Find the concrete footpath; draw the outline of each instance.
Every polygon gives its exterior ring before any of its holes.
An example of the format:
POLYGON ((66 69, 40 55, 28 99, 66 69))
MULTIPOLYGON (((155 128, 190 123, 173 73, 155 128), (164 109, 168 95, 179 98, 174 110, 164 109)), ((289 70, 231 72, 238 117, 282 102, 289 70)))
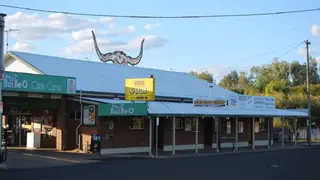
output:
POLYGON ((233 152, 233 149, 222 149, 222 151, 218 153, 215 149, 209 150, 201 150, 196 154, 194 150, 192 151, 176 151, 175 156, 172 156, 172 152, 159 152, 157 158, 154 153, 152 158, 148 153, 128 154, 118 154, 103 156, 105 155, 100 156, 95 154, 83 154, 75 153, 59 152, 51 150, 38 150, 16 149, 10 149, 8 154, 8 158, 7 162, 0 164, 0 170, 18 170, 27 169, 55 167, 64 166, 70 166, 82 164, 89 164, 105 162, 117 160, 116 161, 122 160, 147 158, 158 159, 187 158, 194 157, 230 155, 234 155, 248 153, 263 153, 275 151, 284 151, 300 149, 305 148, 320 148, 319 144, 315 144, 310 147, 307 147, 303 144, 299 144, 297 147, 292 144, 286 144, 286 146, 282 148, 281 146, 276 144, 270 148, 261 146, 256 148, 254 151, 249 147, 243 148, 239 148, 237 152, 233 152))

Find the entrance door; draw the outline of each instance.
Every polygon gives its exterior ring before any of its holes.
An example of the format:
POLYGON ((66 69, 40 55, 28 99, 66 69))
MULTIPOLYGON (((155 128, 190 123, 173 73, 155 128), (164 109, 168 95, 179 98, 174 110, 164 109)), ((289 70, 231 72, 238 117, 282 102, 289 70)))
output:
POLYGON ((204 120, 203 118, 204 128, 204 140, 205 148, 210 148, 210 149, 212 148, 213 136, 213 119, 211 118, 205 118, 204 120))
POLYGON ((247 119, 249 120, 248 125, 249 129, 248 130, 248 137, 249 135, 248 139, 248 143, 251 144, 252 144, 253 130, 252 131, 253 127, 253 124, 252 119, 247 119))
POLYGON ((11 135, 10 144, 14 146, 25 146, 27 141, 27 133, 31 131, 31 115, 24 115, 20 114, 18 115, 9 115, 9 122, 8 120, 9 127, 9 131, 10 129, 12 133, 11 135))

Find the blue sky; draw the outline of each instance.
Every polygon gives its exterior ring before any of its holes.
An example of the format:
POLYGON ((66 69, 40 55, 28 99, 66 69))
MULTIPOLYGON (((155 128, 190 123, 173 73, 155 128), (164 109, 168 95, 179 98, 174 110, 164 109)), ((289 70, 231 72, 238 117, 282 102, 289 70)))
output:
MULTIPOLYGON (((89 30, 95 29, 102 49, 107 52, 119 49, 124 49, 128 55, 134 56, 138 55, 138 48, 142 37, 146 38, 146 49, 143 60, 139 66, 179 71, 186 71, 195 70, 200 71, 207 70, 219 79, 231 70, 245 70, 254 65, 259 65, 269 62, 274 58, 286 52, 303 40, 308 39, 313 43, 320 44, 320 11, 316 12, 271 16, 205 19, 178 20, 172 19, 103 19, 79 16, 75 17, 66 17, 62 15, 51 15, 47 13, 41 13, 0 7, 0 11, 8 14, 7 27, 20 29, 19 33, 11 33, 9 40, 11 50, 27 51, 42 54, 83 59, 87 57, 90 61, 99 61, 94 51, 89 30), (268 55, 254 58, 250 57, 274 50, 278 50, 268 55), (312 25, 315 29, 312 35, 312 25)), ((243 0, 239 1, 231 0, 209 0, 195 1, 189 0, 181 1, 157 0, 150 1, 144 0, 131 1, 127 0, 108 1, 98 0, 85 1, 81 0, 57 0, 53 1, 33 0, 9 0, 7 4, 36 8, 89 13, 135 15, 196 15, 250 13, 281 11, 312 8, 320 8, 320 1, 310 0, 243 0)), ((296 60, 301 62, 306 59, 298 48, 280 59, 289 61, 296 60)), ((320 46, 311 45, 311 52, 314 57, 320 57, 320 46)))

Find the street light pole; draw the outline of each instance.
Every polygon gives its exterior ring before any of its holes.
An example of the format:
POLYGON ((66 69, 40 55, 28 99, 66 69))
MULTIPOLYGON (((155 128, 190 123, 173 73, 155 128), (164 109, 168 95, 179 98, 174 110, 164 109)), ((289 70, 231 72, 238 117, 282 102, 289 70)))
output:
POLYGON ((306 53, 307 57, 306 58, 306 65, 307 87, 308 104, 308 112, 307 129, 307 145, 310 146, 311 146, 311 122, 311 100, 310 83, 310 74, 309 51, 309 47, 310 43, 307 39, 305 42, 306 46, 306 53))
MULTIPOLYGON (((4 64, 3 66, 4 60, 4 32, 5 22, 4 17, 7 15, 5 14, 0 13, 0 103, 2 103, 2 83, 4 72, 4 64)), ((2 157, 2 151, 2 112, 0 112, 0 161, 1 159, 0 164, 2 160, 3 155, 2 157)))
POLYGON ((8 37, 10 32, 16 32, 21 30, 18 29, 7 29, 9 30, 4 30, 4 31, 6 34, 6 54, 9 50, 9 37, 8 37))

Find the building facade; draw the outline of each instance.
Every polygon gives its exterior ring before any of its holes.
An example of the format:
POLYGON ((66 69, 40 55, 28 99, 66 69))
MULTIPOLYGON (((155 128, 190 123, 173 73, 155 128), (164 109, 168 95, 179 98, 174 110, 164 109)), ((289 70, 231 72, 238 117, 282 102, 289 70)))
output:
POLYGON ((12 129, 11 145, 26 146, 26 137, 28 132, 33 132, 41 134, 41 147, 48 147, 60 150, 76 149, 89 150, 93 133, 102 135, 101 152, 103 154, 146 152, 163 151, 211 149, 221 148, 257 146, 271 146, 273 142, 271 137, 272 127, 272 117, 306 117, 307 113, 289 111, 266 107, 262 110, 258 109, 227 107, 222 108, 204 107, 195 107, 193 101, 197 98, 204 99, 238 97, 243 96, 198 79, 191 74, 153 69, 133 67, 102 63, 68 59, 20 52, 10 52, 6 54, 4 63, 7 75, 13 78, 20 77, 19 82, 25 80, 31 86, 25 89, 23 82, 18 86, 9 85, 3 89, 5 122, 2 126, 12 129), (155 101, 146 102, 136 102, 124 101, 124 82, 126 78, 145 78, 151 74, 155 77, 156 97, 155 101), (41 83, 33 83, 34 78, 41 83), (75 83, 76 87, 72 87, 72 79, 75 83))

